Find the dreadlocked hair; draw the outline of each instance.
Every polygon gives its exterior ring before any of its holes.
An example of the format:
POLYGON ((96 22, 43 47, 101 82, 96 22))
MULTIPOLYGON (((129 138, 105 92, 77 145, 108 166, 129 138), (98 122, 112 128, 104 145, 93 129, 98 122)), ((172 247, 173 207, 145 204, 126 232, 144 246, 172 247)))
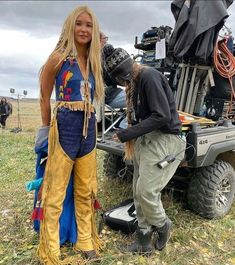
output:
MULTIPOLYGON (((136 84, 139 78, 139 75, 143 68, 147 67, 146 66, 137 64, 138 63, 134 63, 133 66, 132 74, 131 75, 131 79, 129 83, 126 83, 126 95, 127 109, 127 113, 128 127, 131 127, 134 120, 134 100, 135 94, 136 84)), ((128 160, 132 160, 134 155, 134 147, 135 139, 128 141, 125 144, 125 154, 124 159, 128 160)))

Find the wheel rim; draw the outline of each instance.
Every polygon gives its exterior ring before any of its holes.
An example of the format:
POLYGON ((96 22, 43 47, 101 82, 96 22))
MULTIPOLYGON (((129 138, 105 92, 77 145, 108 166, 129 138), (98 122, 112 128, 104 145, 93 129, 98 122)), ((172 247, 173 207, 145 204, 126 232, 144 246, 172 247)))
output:
POLYGON ((217 191, 216 198, 216 205, 219 209, 227 205, 229 198, 231 190, 231 186, 230 181, 228 177, 226 177, 220 182, 219 187, 217 191))

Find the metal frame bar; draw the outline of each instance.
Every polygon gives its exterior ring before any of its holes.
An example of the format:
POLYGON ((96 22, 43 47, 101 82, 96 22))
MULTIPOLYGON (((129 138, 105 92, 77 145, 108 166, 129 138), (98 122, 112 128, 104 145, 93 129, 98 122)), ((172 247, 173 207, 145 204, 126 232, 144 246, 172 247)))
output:
POLYGON ((186 67, 182 66, 182 70, 181 70, 179 82, 177 88, 176 98, 175 100, 177 109, 179 108, 179 104, 182 91, 182 86, 184 79, 186 67))
POLYGON ((185 104, 184 112, 190 113, 189 112, 189 110, 192 102, 192 98, 194 85, 197 69, 197 66, 195 66, 195 68, 193 70, 192 79, 191 77, 190 85, 186 101, 186 106, 185 104))
POLYGON ((183 111, 185 100, 186 94, 185 96, 186 91, 188 78, 189 72, 189 66, 187 66, 186 69, 186 71, 183 84, 182 93, 180 99, 179 110, 182 111, 183 111))
POLYGON ((105 140, 105 134, 107 134, 124 116, 125 118, 125 112, 121 112, 119 109, 117 110, 114 109, 108 105, 103 102, 101 107, 102 123, 102 127, 101 138, 97 139, 100 142, 104 142, 105 140), (111 111, 111 118, 109 118, 106 116, 105 115, 105 108, 111 111), (111 122, 111 124, 105 131, 105 123, 106 119, 111 122), (118 115, 119 116, 115 119, 114 120, 114 115, 118 115))

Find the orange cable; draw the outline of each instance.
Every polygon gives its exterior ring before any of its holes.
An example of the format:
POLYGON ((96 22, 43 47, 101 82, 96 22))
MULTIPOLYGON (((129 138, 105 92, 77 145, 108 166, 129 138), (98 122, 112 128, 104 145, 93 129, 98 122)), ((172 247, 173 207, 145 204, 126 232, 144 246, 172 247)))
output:
POLYGON ((226 40, 221 40, 223 41, 218 41, 214 50, 214 64, 217 71, 221 76, 228 79, 230 84, 231 90, 230 106, 229 107, 227 111, 226 116, 228 116, 228 113, 231 108, 232 102, 235 97, 235 93, 233 85, 233 77, 235 74, 235 58, 228 48, 226 44, 226 40))

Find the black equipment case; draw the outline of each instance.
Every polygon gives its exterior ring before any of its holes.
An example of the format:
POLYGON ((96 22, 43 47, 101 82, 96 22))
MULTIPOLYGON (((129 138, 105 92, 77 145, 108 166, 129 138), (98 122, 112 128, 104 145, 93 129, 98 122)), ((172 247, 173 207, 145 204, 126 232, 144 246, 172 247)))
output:
POLYGON ((111 209, 104 212, 102 216, 104 223, 108 225, 111 229, 121 231, 126 234, 132 233, 136 230, 138 223, 137 221, 135 208, 134 204, 133 199, 127 199, 121 203, 111 209))

